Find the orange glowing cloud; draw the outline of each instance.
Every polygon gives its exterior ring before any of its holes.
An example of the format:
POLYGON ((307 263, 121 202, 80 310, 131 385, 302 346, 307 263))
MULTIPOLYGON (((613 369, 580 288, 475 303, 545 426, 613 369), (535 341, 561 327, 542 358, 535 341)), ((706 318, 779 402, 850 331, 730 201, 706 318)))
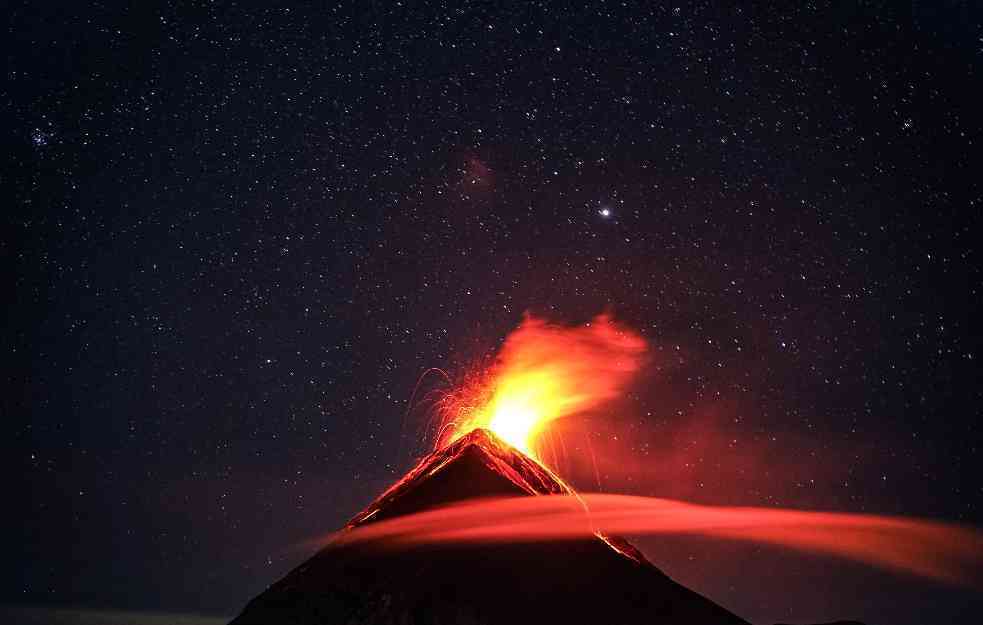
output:
POLYGON ((830 555, 952 583, 980 587, 983 580, 983 535, 977 528, 943 522, 874 515, 767 508, 702 506, 673 500, 610 494, 583 494, 577 497, 560 495, 471 500, 410 515, 367 524, 336 533, 328 541, 335 546, 371 540, 397 549, 402 545, 449 543, 484 543, 584 539, 595 535, 597 531, 632 535, 685 534, 779 545, 805 552, 830 555))
POLYGON ((476 428, 486 428, 528 455, 536 457, 536 439, 553 420, 590 410, 618 396, 639 369, 647 347, 644 339, 635 332, 616 323, 607 315, 599 315, 590 323, 574 328, 549 323, 535 316, 527 316, 516 330, 507 337, 488 375, 478 383, 449 396, 443 408, 443 433, 438 446, 446 445, 476 428))

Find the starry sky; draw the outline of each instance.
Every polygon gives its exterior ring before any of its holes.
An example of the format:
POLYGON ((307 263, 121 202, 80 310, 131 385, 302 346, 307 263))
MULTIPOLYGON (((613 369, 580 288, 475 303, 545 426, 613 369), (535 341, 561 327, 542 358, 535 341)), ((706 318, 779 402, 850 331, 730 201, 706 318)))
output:
MULTIPOLYGON (((367 2, 278 6, 252 2, 62 3, 11 2, 4 12, 2 255, 7 287, 3 346, 3 456, 8 472, 0 604, 45 609, 228 616, 311 553, 307 541, 342 525, 431 446, 426 405, 410 401, 423 371, 438 366, 455 380, 496 349, 526 311, 572 325, 606 310, 649 340, 652 358, 639 383, 604 414, 582 417, 598 456, 598 476, 570 476, 582 488, 718 503, 910 515, 983 525, 980 357, 981 218, 983 13, 975 2, 796 3, 763 9, 742 3, 616 3, 367 2)), ((858 617, 873 623, 980 622, 980 592, 755 545, 663 538, 638 542, 651 559, 675 578, 757 623, 858 617)), ((442 381, 429 375, 423 389, 440 393, 442 381)))

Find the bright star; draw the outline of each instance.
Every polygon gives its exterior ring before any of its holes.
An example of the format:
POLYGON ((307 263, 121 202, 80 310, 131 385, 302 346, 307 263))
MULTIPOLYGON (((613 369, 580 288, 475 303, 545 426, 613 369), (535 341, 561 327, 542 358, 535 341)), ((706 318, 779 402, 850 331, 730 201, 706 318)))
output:
POLYGON ((602 208, 598 211, 600 216, 607 218, 611 216, 611 211, 609 208, 603 207, 605 208, 602 208))

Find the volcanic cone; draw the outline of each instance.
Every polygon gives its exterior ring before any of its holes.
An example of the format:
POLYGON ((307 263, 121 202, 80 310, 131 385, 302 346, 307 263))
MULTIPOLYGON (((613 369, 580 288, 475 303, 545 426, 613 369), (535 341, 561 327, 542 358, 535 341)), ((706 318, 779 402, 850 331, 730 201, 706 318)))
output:
MULTIPOLYGON (((599 536, 588 539, 531 543, 433 545, 394 549, 366 542, 327 546, 250 602, 231 625, 397 624, 530 623, 679 624, 722 625, 746 622, 702 596, 674 582, 623 539, 599 536)), ((571 494, 570 489, 541 465, 484 429, 477 429, 429 456, 349 523, 349 529, 474 497, 571 494)))

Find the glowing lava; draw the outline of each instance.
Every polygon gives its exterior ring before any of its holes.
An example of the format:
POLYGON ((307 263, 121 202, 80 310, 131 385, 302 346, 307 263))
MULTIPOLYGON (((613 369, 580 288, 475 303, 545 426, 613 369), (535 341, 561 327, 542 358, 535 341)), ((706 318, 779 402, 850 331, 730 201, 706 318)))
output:
POLYGON ((535 449, 537 438, 552 420, 589 410, 617 396, 640 367, 646 348, 646 341, 635 332, 617 324, 607 315, 600 315, 584 326, 568 327, 548 323, 530 315, 507 338, 486 378, 456 394, 449 396, 443 410, 444 434, 438 442, 438 447, 446 445, 478 427, 489 429, 505 441, 530 456, 539 459, 535 449))

